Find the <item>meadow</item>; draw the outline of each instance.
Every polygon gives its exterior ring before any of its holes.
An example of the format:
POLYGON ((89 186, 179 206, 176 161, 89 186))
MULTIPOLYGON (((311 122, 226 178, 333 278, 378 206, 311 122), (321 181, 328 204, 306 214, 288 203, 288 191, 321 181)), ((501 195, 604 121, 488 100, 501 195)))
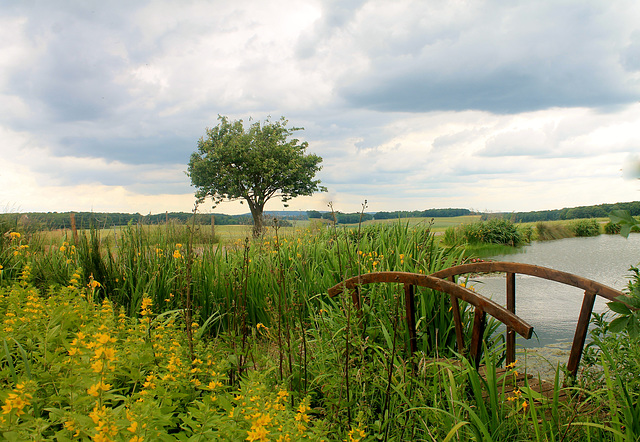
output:
MULTIPOLYGON (((490 368, 485 378, 455 352, 455 334, 449 297, 426 289, 416 292, 418 316, 418 353, 410 360, 401 287, 391 284, 362 288, 363 307, 356 311, 348 294, 331 298, 326 290, 347 277, 380 270, 396 270, 427 274, 471 259, 462 243, 445 245, 433 231, 449 227, 422 220, 414 222, 379 222, 344 228, 313 222, 286 227, 273 227, 261 238, 250 239, 246 227, 230 226, 211 228, 173 224, 84 231, 78 234, 20 231, 20 226, 4 225, 0 232, 0 311, 3 317, 0 352, 0 432, 5 440, 187 441, 208 440, 433 440, 637 440, 640 435, 640 349, 638 336, 623 327, 613 333, 609 316, 595 316, 593 337, 579 379, 565 381, 561 366, 555 379, 556 396, 546 400, 527 387, 508 394, 504 388, 507 378, 527 369, 521 362, 511 366, 501 378, 490 368), (557 400, 562 389, 568 388, 572 399, 567 403, 557 400)), ((502 365, 505 341, 496 331, 498 324, 490 323, 485 333, 484 361, 488 368, 502 365)), ((629 293, 640 298, 638 273, 629 286, 629 293)), ((463 307, 464 324, 471 324, 472 310, 463 307)))

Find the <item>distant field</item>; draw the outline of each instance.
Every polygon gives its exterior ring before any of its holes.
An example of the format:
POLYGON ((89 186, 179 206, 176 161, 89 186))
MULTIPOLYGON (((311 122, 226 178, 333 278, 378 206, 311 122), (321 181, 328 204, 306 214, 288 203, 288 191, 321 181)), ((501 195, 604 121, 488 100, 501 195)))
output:
MULTIPOLYGON (((433 219, 434 223, 432 228, 433 232, 444 232, 448 227, 480 221, 480 215, 468 215, 468 216, 434 218, 413 218, 372 220, 363 222, 363 226, 399 223, 412 225, 427 225, 433 219)), ((246 225, 221 225, 215 227, 215 234, 224 245, 252 236, 252 226, 246 225)), ((328 228, 331 224, 326 220, 291 220, 292 227, 282 227, 278 230, 280 235, 290 235, 302 230, 328 228)), ((42 237, 46 243, 57 244, 72 237, 71 229, 42 232, 42 237)), ((118 237, 120 233, 127 226, 119 226, 99 230, 102 239, 112 240, 118 237)), ((164 225, 145 225, 141 227, 151 232, 157 231, 164 225)), ((199 225, 195 228, 207 234, 212 231, 209 225, 199 225)), ((265 236, 271 236, 275 234, 273 227, 266 227, 265 236)), ((341 224, 337 228, 355 228, 358 224, 341 224)), ((185 225, 177 224, 175 228, 184 230, 185 225)))
POLYGON ((362 226, 396 223, 400 222, 403 223, 407 223, 412 226, 415 225, 427 225, 433 220, 434 222, 432 230, 436 232, 444 232, 448 227, 463 224, 468 224, 479 221, 480 221, 481 215, 465 215, 467 216, 449 217, 439 217, 437 218, 425 217, 407 218, 395 219, 373 220, 365 221, 362 226))
MULTIPOLYGON (((375 225, 400 223, 412 226, 427 225, 433 220, 432 231, 437 232, 444 232, 448 227, 479 222, 481 215, 466 215, 468 216, 429 218, 430 217, 372 220, 363 222, 363 227, 375 225)), ((228 244, 252 236, 252 226, 246 225, 221 225, 215 227, 215 234, 222 244, 228 244)), ((279 233, 283 236, 290 235, 300 231, 310 229, 315 230, 328 228, 331 224, 328 220, 291 220, 292 227, 281 227, 279 233)), ((62 242, 65 238, 69 239, 71 235, 71 230, 55 230, 44 233, 45 241, 55 244, 62 242)), ((113 239, 125 226, 105 229, 101 229, 101 238, 106 239, 113 239)), ((561 220, 557 221, 544 221, 543 223, 552 226, 568 226, 577 220, 561 220)), ((211 231, 211 227, 207 225, 200 225, 195 228, 208 235, 211 231)), ((152 232, 164 226, 152 225, 142 227, 152 232)), ((275 235, 273 227, 266 227, 265 236, 275 235)), ((356 228, 358 224, 341 224, 337 228, 356 228)), ((535 230, 537 222, 517 224, 523 226, 530 226, 535 230)), ((605 224, 610 220, 607 218, 597 218, 599 224, 605 224)), ((184 229, 185 225, 177 224, 175 229, 184 229)))

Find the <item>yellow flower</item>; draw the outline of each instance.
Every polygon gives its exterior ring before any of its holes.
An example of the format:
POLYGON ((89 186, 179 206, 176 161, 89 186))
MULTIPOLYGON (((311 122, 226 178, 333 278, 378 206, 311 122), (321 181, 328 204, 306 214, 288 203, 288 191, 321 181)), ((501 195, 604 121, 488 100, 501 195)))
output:
POLYGON ((179 250, 177 248, 173 253, 173 257, 176 259, 178 259, 182 258, 182 256, 179 250))
POLYGON ((256 418, 253 423, 251 428, 254 429, 258 429, 259 427, 263 427, 268 425, 272 420, 272 417, 267 414, 265 414, 258 413, 252 417, 256 418))
POLYGON ((351 429, 348 434, 348 439, 344 439, 350 442, 357 442, 364 438, 366 434, 363 429, 359 428, 354 428, 356 429, 351 429))
POLYGON ((252 441, 268 441, 267 436, 269 432, 263 427, 258 427, 260 428, 253 429, 248 431, 248 434, 246 440, 251 442, 252 441))
POLYGON ((95 397, 99 397, 100 391, 107 391, 111 388, 111 384, 106 384, 101 381, 89 387, 87 391, 88 394, 95 397))
POLYGON ((10 232, 10 238, 12 239, 16 239, 21 237, 21 234, 18 232, 10 232))

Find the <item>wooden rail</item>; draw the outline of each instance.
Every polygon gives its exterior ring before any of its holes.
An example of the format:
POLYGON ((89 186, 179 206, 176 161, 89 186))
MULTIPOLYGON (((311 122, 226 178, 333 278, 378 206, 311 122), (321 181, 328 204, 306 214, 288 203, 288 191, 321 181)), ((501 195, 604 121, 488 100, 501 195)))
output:
POLYGON ((365 274, 348 279, 330 288, 327 293, 332 297, 344 292, 350 292, 355 307, 360 308, 360 301, 359 286, 364 284, 379 283, 404 283, 406 318, 409 334, 411 355, 417 351, 417 338, 415 322, 415 306, 414 291, 415 286, 426 287, 441 292, 449 294, 451 298, 453 311, 456 322, 456 333, 458 352, 464 352, 464 341, 463 330, 458 300, 464 300, 475 307, 475 311, 469 355, 476 365, 479 366, 482 353, 482 341, 486 320, 486 314, 489 314, 505 324, 512 330, 527 339, 531 338, 534 328, 513 313, 491 300, 453 282, 427 275, 403 272, 376 272, 365 274))
POLYGON ((359 285, 377 283, 404 283, 406 319, 409 332, 411 355, 417 350, 417 338, 415 320, 414 286, 422 286, 450 295, 455 326, 458 352, 464 353, 463 325, 458 300, 464 300, 475 307, 474 322, 469 353, 477 367, 480 362, 484 329, 487 313, 507 325, 506 340, 506 363, 512 363, 515 359, 515 332, 529 340, 534 328, 516 315, 516 274, 526 274, 576 287, 585 291, 567 367, 568 371, 575 377, 577 373, 596 296, 600 296, 610 301, 619 300, 619 296, 625 296, 622 292, 592 280, 557 270, 529 264, 506 262, 480 262, 456 266, 428 275, 403 272, 382 272, 368 273, 348 279, 328 289, 329 296, 333 296, 346 291, 350 293, 355 306, 360 307, 359 285), (472 273, 493 273, 495 272, 506 273, 506 308, 483 296, 453 282, 457 276, 472 273))
MULTIPOLYGON (((439 278, 447 278, 452 280, 457 276, 472 273, 492 273, 497 272, 506 273, 506 300, 507 310, 515 314, 516 310, 516 274, 523 274, 557 282, 584 290, 583 300, 566 369, 575 377, 577 373, 588 331, 589 324, 596 296, 600 296, 610 301, 614 301, 621 296, 625 296, 622 292, 595 281, 565 272, 544 267, 529 264, 508 262, 477 262, 448 268, 430 275, 439 278)), ((507 339, 506 362, 511 364, 515 359, 515 332, 507 325, 507 339)))

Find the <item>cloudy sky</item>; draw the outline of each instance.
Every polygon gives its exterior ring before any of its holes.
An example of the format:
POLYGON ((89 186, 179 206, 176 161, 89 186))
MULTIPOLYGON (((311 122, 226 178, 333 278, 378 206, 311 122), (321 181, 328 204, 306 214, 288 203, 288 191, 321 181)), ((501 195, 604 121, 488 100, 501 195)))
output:
MULTIPOLYGON (((0 1, 0 211, 111 211, 149 213, 192 210, 195 197, 185 168, 199 138, 224 114, 232 120, 286 116, 292 125, 306 128, 300 135, 324 161, 319 177, 330 192, 291 200, 290 209, 324 209, 330 200, 338 211, 357 211, 366 198, 370 211, 457 207, 496 211, 538 210, 640 199, 640 184, 631 171, 640 154, 640 4, 637 0, 471 1, 444 0, 164 1, 0 1)), ((225 202, 214 210, 223 213, 247 213, 247 207, 225 202)), ((283 205, 274 200, 266 209, 279 211, 283 205)))

